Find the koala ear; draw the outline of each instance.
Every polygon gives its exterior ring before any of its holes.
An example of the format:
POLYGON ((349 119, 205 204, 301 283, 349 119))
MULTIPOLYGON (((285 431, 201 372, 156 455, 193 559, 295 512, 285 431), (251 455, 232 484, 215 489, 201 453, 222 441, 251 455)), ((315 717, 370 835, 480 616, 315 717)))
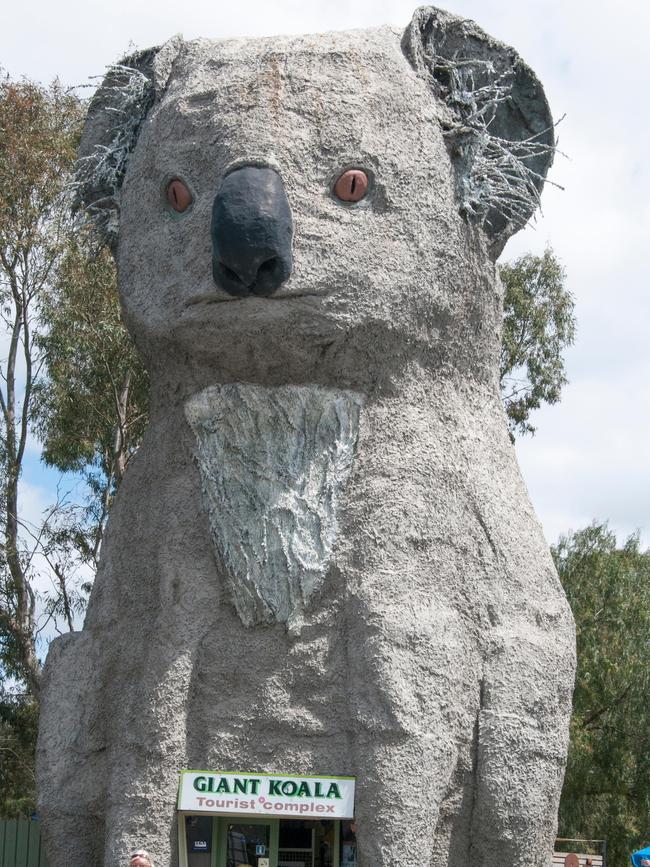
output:
POLYGON ((536 76, 513 49, 489 36, 474 23, 433 7, 420 7, 415 13, 402 41, 402 49, 415 70, 427 79, 441 105, 441 122, 454 167, 461 212, 484 227, 492 254, 497 258, 509 237, 525 225, 537 208, 547 172, 553 160, 555 145, 553 121, 542 87, 536 76))
POLYGON ((117 241, 119 224, 119 192, 131 153, 135 147, 140 128, 150 108, 165 90, 174 60, 181 49, 183 38, 176 36, 160 47, 145 50, 126 57, 111 67, 90 102, 79 149, 75 178, 75 208, 83 212, 96 226, 102 239, 114 247, 117 241))

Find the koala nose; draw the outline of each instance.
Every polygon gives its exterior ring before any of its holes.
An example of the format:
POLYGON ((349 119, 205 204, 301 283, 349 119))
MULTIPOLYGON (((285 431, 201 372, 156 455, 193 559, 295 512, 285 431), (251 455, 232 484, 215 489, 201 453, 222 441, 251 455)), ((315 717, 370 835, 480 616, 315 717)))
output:
POLYGON ((244 166, 231 172, 224 179, 213 203, 211 231, 213 252, 213 276, 216 283, 228 293, 235 296, 257 295, 268 296, 278 289, 290 276, 292 265, 291 247, 293 227, 291 210, 281 178, 275 170, 267 167, 244 166))

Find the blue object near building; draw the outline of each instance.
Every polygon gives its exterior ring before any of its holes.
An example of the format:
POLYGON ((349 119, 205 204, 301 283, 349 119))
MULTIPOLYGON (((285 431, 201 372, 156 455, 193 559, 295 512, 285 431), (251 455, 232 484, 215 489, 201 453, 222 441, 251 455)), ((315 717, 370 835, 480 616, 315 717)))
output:
POLYGON ((646 847, 645 849, 639 850, 631 855, 631 861, 634 867, 648 867, 650 864, 650 847, 646 847))

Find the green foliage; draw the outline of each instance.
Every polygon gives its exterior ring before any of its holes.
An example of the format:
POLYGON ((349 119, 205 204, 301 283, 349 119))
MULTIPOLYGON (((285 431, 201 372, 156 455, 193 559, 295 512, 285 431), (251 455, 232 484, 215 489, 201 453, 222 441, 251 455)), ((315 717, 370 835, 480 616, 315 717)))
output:
POLYGON ((529 420, 531 411, 540 407, 542 403, 554 404, 559 401, 562 388, 567 382, 562 352, 574 341, 576 323, 572 295, 564 288, 565 272, 552 250, 548 247, 541 257, 528 254, 500 267, 500 272, 505 291, 502 342, 500 365, 500 382, 511 438, 517 433, 534 433, 535 429, 529 420))
POLYGON ((26 684, 34 699, 39 695, 41 667, 36 650, 37 608, 32 541, 40 539, 25 523, 19 489, 35 390, 41 368, 36 338, 40 324, 39 311, 65 246, 72 223, 66 205, 66 184, 74 162, 83 113, 82 102, 57 82, 46 88, 28 81, 13 82, 6 76, 0 76, 0 329, 5 350, 0 361, 0 604, 0 678, 12 676, 26 684))
POLYGON ((20 696, 0 694, 0 817, 11 818, 27 817, 36 809, 36 791, 34 767, 34 759, 38 722, 38 707, 33 701, 20 696))
POLYGON ((70 184, 85 108, 81 100, 55 82, 50 88, 0 76, 0 331, 6 351, 0 362, 0 719, 0 815, 28 814, 34 807, 33 765, 41 674, 37 637, 44 628, 74 630, 76 616, 85 604, 88 587, 79 586, 83 563, 95 566, 111 498, 142 435, 146 410, 146 378, 120 320, 114 266, 107 251, 95 247, 89 234, 75 223, 70 210, 70 184), (62 470, 84 474, 91 488, 87 509, 57 499, 37 527, 24 518, 19 483, 30 426, 44 439, 46 461, 62 470), (52 591, 38 591, 44 584, 44 571, 51 580, 52 591))
POLYGON ((75 94, 65 89, 56 81, 48 88, 29 81, 13 82, 6 76, 0 83, 0 257, 2 263, 2 283, 8 281, 18 265, 18 275, 26 277, 39 289, 47 277, 51 260, 41 251, 57 241, 58 219, 51 218, 61 216, 60 199, 66 180, 74 162, 81 129, 84 105, 75 94), (32 267, 28 275, 24 269, 28 261, 32 267), (34 277, 41 278, 35 285, 34 277))
POLYGON ((615 535, 603 523, 593 525, 562 539, 552 553, 576 620, 578 663, 568 765, 560 808, 560 837, 607 838, 610 866, 619 867, 628 864, 631 850, 650 843, 650 607, 650 552, 640 550, 638 536, 630 537, 622 548, 617 548, 615 535))
POLYGON ((148 378, 121 320, 114 263, 108 249, 97 246, 87 228, 71 238, 42 309, 43 331, 38 339, 47 365, 47 377, 37 390, 34 412, 35 427, 43 446, 43 460, 65 472, 83 473, 89 486, 88 533, 84 534, 82 524, 74 524, 74 538, 85 559, 96 560, 103 530, 114 492, 140 442, 147 419, 148 395, 148 378))

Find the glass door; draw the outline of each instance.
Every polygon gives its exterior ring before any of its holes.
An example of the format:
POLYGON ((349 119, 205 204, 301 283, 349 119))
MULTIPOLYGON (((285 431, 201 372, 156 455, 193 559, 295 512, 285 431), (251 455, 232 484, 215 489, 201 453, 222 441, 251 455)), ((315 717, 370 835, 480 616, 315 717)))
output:
POLYGON ((221 818, 218 831, 219 849, 218 867, 277 867, 277 839, 278 835, 277 822, 266 822, 262 820, 249 819, 221 818))

